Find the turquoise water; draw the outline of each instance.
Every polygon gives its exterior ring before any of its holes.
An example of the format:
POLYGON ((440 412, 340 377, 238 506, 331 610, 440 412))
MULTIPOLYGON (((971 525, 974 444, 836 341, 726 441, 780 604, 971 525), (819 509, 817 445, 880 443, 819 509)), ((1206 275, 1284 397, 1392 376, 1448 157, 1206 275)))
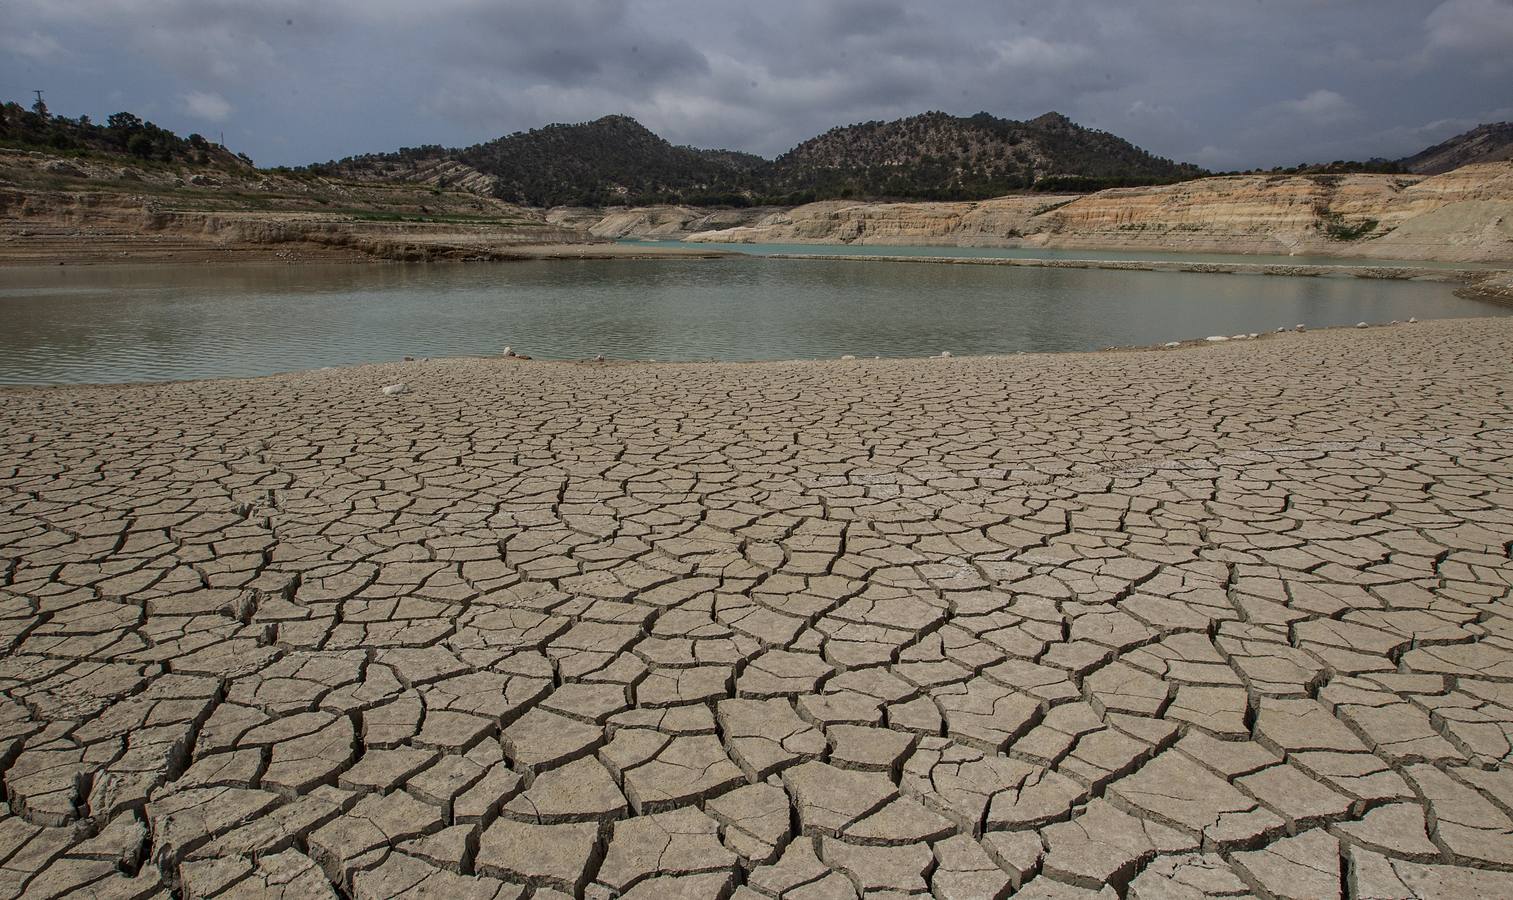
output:
POLYGON ((237 376, 416 357, 496 354, 506 345, 538 358, 775 359, 996 353, 1081 350, 1265 330, 1302 322, 1314 327, 1396 319, 1509 314, 1510 308, 1455 297, 1449 284, 1333 278, 1254 277, 1210 274, 729 257, 717 259, 572 260, 475 264, 62 267, 0 270, 0 383, 118 382, 237 376))

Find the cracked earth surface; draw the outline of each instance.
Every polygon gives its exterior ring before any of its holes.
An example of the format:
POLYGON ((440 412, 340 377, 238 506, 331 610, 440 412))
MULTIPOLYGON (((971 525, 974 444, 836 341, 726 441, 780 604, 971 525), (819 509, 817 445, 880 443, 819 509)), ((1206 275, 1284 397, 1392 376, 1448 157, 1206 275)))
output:
POLYGON ((0 391, 0 778, 0 895, 35 897, 837 897, 930 894, 941 897, 1490 897, 1513 895, 1513 319, 1306 334, 1178 352, 806 364, 609 366, 458 360, 174 385, 0 391), (413 391, 388 398, 379 387, 403 378, 413 391))

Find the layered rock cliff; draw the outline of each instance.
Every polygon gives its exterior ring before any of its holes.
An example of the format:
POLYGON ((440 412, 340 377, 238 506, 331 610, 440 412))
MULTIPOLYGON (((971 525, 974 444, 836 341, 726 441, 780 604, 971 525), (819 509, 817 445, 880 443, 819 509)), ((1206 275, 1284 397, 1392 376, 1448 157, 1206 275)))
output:
POLYGON ((98 157, 61 159, 44 153, 0 149, 0 264, 152 259, 286 258, 297 250, 301 258, 429 260, 514 258, 522 254, 521 247, 566 244, 590 246, 601 242, 578 229, 549 225, 539 210, 526 209, 456 187, 446 188, 424 182, 363 182, 253 170, 231 171, 179 165, 144 165, 98 157))
MULTIPOLYGON (((1114 189, 1081 196, 1022 195, 967 203, 854 203, 831 201, 757 215, 751 223, 722 229, 688 229, 690 241, 753 243, 833 243, 1119 249, 1495 262, 1513 260, 1513 162, 1467 166, 1439 176, 1370 175, 1242 176, 1208 178, 1160 187, 1114 189)), ((639 236, 632 219, 655 220, 650 210, 614 213, 621 234, 639 236)))
POLYGON ((628 208, 556 207, 546 211, 545 222, 555 227, 583 231, 595 238, 616 240, 629 238, 640 239, 679 240, 693 233, 747 226, 776 211, 774 207, 746 208, 715 208, 674 205, 628 208))

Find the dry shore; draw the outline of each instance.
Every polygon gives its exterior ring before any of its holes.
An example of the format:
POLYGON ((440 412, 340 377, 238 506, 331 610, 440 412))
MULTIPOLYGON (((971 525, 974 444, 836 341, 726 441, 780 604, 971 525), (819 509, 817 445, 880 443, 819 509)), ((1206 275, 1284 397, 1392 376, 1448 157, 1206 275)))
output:
POLYGON ((1178 351, 798 363, 604 365, 465 358, 162 385, 0 389, 0 758, 5 895, 391 897, 425 889, 437 896, 855 896, 862 893, 1060 897, 1240 896, 1494 897, 1513 891, 1513 319, 1499 318, 1290 334, 1178 351))

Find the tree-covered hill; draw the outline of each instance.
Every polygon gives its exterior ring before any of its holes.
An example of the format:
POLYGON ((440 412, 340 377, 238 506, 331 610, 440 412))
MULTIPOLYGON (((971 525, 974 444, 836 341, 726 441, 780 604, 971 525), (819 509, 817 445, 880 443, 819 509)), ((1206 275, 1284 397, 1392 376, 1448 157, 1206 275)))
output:
POLYGON ((888 123, 874 122, 837 128, 803 143, 772 162, 750 154, 672 145, 629 117, 610 116, 582 124, 547 126, 458 150, 433 145, 350 158, 316 167, 319 171, 356 178, 412 178, 433 181, 441 163, 486 177, 489 191, 501 199, 537 206, 672 203, 737 205, 769 203, 790 204, 837 198, 902 199, 981 199, 1021 190, 1095 190, 1107 187, 1171 182, 1201 176, 1202 169, 1157 157, 1107 132, 1083 128, 1054 112, 1024 123, 983 114, 961 118, 936 112, 888 123))
POLYGON ((1155 156, 1108 132, 1084 128, 1053 112, 1025 122, 998 118, 984 112, 967 118, 934 112, 890 122, 872 122, 836 128, 799 145, 775 161, 775 181, 785 191, 811 193, 818 198, 849 196, 924 199, 979 199, 1021 190, 1094 190, 1108 187, 1166 183, 1198 177, 1202 169, 1155 156))
POLYGON ((492 192, 497 198, 533 206, 632 204, 669 201, 702 204, 742 204, 764 190, 763 172, 771 163, 754 155, 722 150, 708 151, 669 143, 627 116, 608 116, 587 123, 550 125, 454 151, 437 146, 403 149, 395 154, 376 154, 350 158, 318 167, 336 174, 362 177, 367 170, 431 172, 431 167, 420 164, 449 159, 492 178, 492 192))
POLYGON ((87 115, 74 118, 51 114, 40 100, 28 108, 12 101, 0 105, 0 146, 41 150, 62 155, 72 154, 132 157, 136 160, 170 162, 226 168, 251 168, 252 162, 247 157, 233 153, 197 134, 182 137, 128 112, 112 114, 104 124, 93 123, 87 115))

